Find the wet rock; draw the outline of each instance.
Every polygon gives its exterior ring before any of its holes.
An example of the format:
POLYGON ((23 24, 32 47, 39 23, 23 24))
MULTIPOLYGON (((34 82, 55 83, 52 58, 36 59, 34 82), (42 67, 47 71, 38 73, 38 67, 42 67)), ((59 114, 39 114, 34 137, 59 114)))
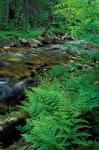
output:
POLYGON ((57 44, 51 44, 53 45, 49 45, 48 48, 49 50, 53 50, 57 52, 57 51, 62 52, 63 52, 64 49, 65 51, 65 47, 63 45, 57 44))
POLYGON ((21 43, 19 39, 15 37, 11 39, 12 41, 11 47, 20 47, 21 45, 21 43))
POLYGON ((3 40, 1 41, 0 42, 0 51, 4 49, 5 47, 5 49, 9 49, 10 45, 11 47, 12 41, 10 40, 3 40))
POLYGON ((33 86, 35 82, 35 80, 29 80, 25 79, 21 81, 14 85, 13 89, 14 90, 12 91, 17 93, 21 91, 25 88, 27 88, 33 86))
POLYGON ((32 47, 36 47, 35 48, 39 46, 42 46, 42 43, 38 40, 34 39, 30 39, 28 42, 30 43, 28 44, 32 47))
POLYGON ((10 46, 5 46, 4 45, 3 50, 10 49, 10 46))
POLYGON ((18 38, 18 40, 24 44, 27 44, 28 42, 28 40, 23 38, 18 38))
POLYGON ((24 114, 22 112, 18 111, 17 112, 13 112, 9 114, 7 114, 7 116, 1 118, 0 121, 0 132, 4 132, 5 129, 12 124, 16 122, 20 119, 21 119, 25 118, 24 114))
POLYGON ((44 37, 40 36, 36 39, 42 43, 44 41, 44 37))
POLYGON ((5 103, 14 104, 18 102, 19 102, 24 99, 25 95, 24 90, 24 88, 29 88, 35 85, 36 83, 36 81, 31 79, 32 80, 25 79, 24 80, 17 82, 19 83, 13 84, 7 82, 9 81, 2 81, 2 85, 0 85, 0 102, 5 103))
POLYGON ((42 42, 38 40, 34 39, 30 39, 18 38, 18 39, 21 44, 21 46, 29 47, 36 48, 39 46, 42 46, 42 42))
POLYGON ((0 102, 4 102, 9 99, 12 94, 12 88, 11 87, 6 85, 2 85, 1 87, 0 85, 0 102))
POLYGON ((10 64, 4 61, 0 61, 0 69, 4 67, 6 67, 10 64))
POLYGON ((1 141, 4 146, 4 148, 8 147, 10 145, 14 143, 12 142, 18 141, 21 137, 20 132, 16 127, 21 125, 25 125, 25 121, 26 117, 24 113, 25 112, 18 111, 10 113, 9 114, 3 117, 3 115, 0 119, 0 143, 1 141))
POLYGON ((1 50, 4 46, 4 43, 0 42, 0 48, 1 50))
POLYGON ((8 84, 7 83, 11 80, 7 77, 0 77, 0 85, 8 84))
POLYGON ((61 41, 62 40, 74 41, 75 39, 75 38, 70 36, 67 34, 65 34, 65 35, 61 37, 61 41))
POLYGON ((29 47, 30 46, 28 40, 29 39, 19 38, 18 39, 18 40, 21 46, 25 47, 29 47))
POLYGON ((10 83, 10 78, 6 77, 0 77, 0 102, 5 101, 6 98, 10 98, 9 97, 12 91, 10 85, 8 87, 9 81, 10 83))
POLYGON ((47 35, 44 37, 44 39, 42 43, 45 45, 48 44, 58 44, 64 42, 61 40, 61 36, 59 35, 56 36, 56 35, 51 36, 47 35))

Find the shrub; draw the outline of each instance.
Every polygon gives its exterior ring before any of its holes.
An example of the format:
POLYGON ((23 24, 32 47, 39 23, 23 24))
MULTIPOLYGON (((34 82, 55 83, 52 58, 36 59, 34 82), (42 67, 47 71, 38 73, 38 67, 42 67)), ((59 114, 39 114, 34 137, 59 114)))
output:
POLYGON ((90 0, 92 1, 86 0, 82 0, 84 1, 78 0, 59 0, 59 3, 54 7, 56 8, 54 12, 56 14, 60 15, 65 18, 66 21, 65 26, 67 30, 72 35, 76 37, 82 36, 80 37, 86 37, 92 41, 94 41, 95 43, 95 38, 96 40, 97 43, 98 41, 98 36, 97 36, 96 32, 99 33, 99 29, 98 31, 99 25, 99 18, 98 20, 99 12, 98 13, 99 5, 99 1, 97 0, 90 0))

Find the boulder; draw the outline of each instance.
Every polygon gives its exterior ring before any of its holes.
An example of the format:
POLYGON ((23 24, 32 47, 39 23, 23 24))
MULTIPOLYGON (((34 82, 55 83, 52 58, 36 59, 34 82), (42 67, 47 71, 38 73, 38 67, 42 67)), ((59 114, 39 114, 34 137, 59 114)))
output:
POLYGON ((40 40, 32 39, 28 39, 22 38, 18 38, 18 39, 21 44, 21 46, 30 47, 35 48, 39 46, 42 46, 42 42, 38 41, 40 40))
POLYGON ((35 81, 34 79, 28 80, 30 79, 26 79, 22 80, 15 84, 11 83, 10 79, 6 77, 2 78, 4 77, 0 78, 0 101, 1 103, 5 103, 14 104, 19 102, 25 98, 24 88, 29 88, 35 85, 35 81))
POLYGON ((6 114, 8 115, 3 117, 3 115, 1 119, 0 117, 0 134, 2 131, 3 133, 5 129, 12 125, 12 124, 18 122, 21 118, 21 121, 24 117, 25 119, 25 114, 24 113, 20 111, 15 111, 17 112, 13 112, 9 114, 6 114))
POLYGON ((38 41, 40 40, 33 39, 29 39, 28 41, 30 46, 34 48, 39 47, 37 46, 42 46, 42 42, 38 41))
POLYGON ((11 48, 12 47, 28 47, 37 48, 38 46, 42 46, 42 44, 44 40, 44 38, 42 37, 37 38, 39 39, 32 39, 18 38, 14 37, 10 39, 10 43, 0 43, 0 50, 7 50, 11 48))
POLYGON ((5 148, 12 144, 13 144, 14 141, 18 141, 21 137, 20 132, 16 127, 21 125, 21 126, 25 125, 26 114, 20 110, 18 111, 12 112, 10 113, 5 116, 1 116, 0 119, 0 141, 5 148))
POLYGON ((44 37, 40 36, 37 38, 38 41, 43 42, 44 41, 44 37))

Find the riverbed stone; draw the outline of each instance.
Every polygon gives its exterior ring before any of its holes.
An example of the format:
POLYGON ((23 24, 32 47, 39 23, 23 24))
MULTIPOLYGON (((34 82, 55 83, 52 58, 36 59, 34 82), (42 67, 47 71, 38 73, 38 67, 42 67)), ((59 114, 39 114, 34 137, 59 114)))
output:
POLYGON ((35 47, 42 46, 42 44, 39 40, 33 39, 31 39, 28 41, 31 47, 35 47))
POLYGON ((13 144, 13 140, 19 140, 21 137, 20 132, 16 127, 21 125, 25 125, 26 114, 24 114, 24 112, 20 110, 17 110, 17 111, 9 113, 5 116, 0 116, 0 142, 2 142, 2 144, 7 146, 8 145, 13 144))

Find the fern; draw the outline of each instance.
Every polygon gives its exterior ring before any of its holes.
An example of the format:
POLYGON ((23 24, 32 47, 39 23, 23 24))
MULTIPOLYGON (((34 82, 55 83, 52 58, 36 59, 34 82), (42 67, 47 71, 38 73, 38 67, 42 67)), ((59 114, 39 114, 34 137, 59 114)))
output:
POLYGON ((33 150, 31 149, 40 150, 63 150, 68 149, 66 150, 72 149, 70 150, 82 149, 87 150, 87 149, 90 145, 87 139, 91 136, 88 131, 90 130, 90 124, 86 120, 82 118, 82 113, 86 111, 89 111, 95 107, 98 106, 98 100, 94 103, 95 96, 98 99, 97 88, 96 85, 93 84, 95 79, 92 76, 92 81, 88 82, 86 79, 90 74, 85 75, 81 74, 71 74, 67 71, 65 67, 62 67, 58 65, 59 66, 55 66, 47 73, 49 74, 45 80, 41 81, 41 83, 39 86, 28 91, 26 91, 27 95, 27 100, 22 104, 22 108, 29 113, 29 119, 27 119, 27 124, 23 127, 24 131, 22 135, 27 143, 32 146, 28 149, 33 150), (49 81, 50 76, 54 80, 49 81))

